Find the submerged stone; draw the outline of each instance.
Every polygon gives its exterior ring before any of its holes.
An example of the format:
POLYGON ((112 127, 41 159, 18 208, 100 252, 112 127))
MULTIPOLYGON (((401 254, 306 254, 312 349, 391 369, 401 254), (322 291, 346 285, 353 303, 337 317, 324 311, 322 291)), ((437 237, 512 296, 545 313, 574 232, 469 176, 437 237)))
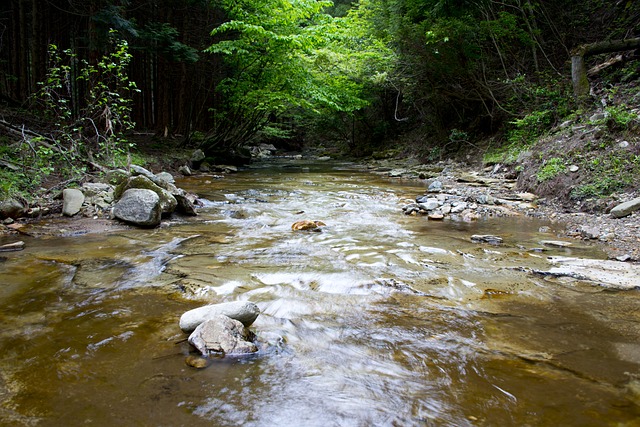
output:
POLYGON ((294 223, 291 227, 293 231, 320 231, 319 227, 327 225, 321 221, 302 220, 294 223))
POLYGON ((186 357, 185 362, 187 365, 193 367, 197 369, 203 369, 211 365, 211 359, 204 357, 191 355, 186 357))
POLYGON ((471 237, 471 241, 475 243, 487 243, 491 244, 498 245, 503 243, 503 239, 501 237, 493 235, 472 235, 471 237))

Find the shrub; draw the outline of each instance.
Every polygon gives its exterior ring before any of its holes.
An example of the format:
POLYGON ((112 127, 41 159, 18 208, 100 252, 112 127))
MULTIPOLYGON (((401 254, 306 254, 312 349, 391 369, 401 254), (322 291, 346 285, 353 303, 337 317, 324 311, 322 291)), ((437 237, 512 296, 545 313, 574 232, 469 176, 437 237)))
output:
POLYGON ((566 172, 566 167, 563 160, 557 157, 554 157, 544 162, 538 171, 536 175, 538 182, 544 182, 554 178, 560 174, 566 172))

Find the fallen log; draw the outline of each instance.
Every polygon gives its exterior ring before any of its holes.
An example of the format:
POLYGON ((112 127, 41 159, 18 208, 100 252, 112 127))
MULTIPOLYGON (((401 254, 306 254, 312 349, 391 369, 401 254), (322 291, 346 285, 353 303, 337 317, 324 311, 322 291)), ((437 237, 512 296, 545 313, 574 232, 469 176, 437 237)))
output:
POLYGON ((606 53, 610 53, 640 48, 640 38, 627 39, 599 42, 582 45, 573 50, 571 56, 572 72, 572 80, 575 97, 580 101, 584 101, 589 96, 590 90, 590 85, 585 62, 585 58, 592 55, 606 53))

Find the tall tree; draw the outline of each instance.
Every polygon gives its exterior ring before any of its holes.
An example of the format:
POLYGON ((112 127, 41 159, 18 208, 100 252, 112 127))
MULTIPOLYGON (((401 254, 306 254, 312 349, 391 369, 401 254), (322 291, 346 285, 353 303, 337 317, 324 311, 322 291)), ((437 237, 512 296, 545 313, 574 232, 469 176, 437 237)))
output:
POLYGON ((368 23, 355 13, 343 18, 334 18, 322 12, 331 3, 320 1, 298 0, 228 1, 223 6, 230 20, 215 28, 212 35, 218 39, 207 51, 224 57, 229 68, 230 77, 223 80, 218 87, 226 102, 215 113, 215 128, 203 147, 210 152, 237 146, 249 142, 262 132, 275 132, 273 125, 279 116, 302 109, 310 112, 333 111, 350 113, 366 105, 368 101, 363 91, 365 80, 381 75, 391 57, 391 51, 367 32, 368 23))

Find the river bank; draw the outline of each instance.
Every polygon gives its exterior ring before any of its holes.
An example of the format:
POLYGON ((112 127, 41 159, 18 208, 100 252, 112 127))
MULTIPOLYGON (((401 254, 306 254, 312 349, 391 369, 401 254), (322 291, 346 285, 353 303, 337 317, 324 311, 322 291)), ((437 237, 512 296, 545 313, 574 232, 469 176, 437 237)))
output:
MULTIPOLYGON (((515 203, 510 205, 511 214, 526 216, 547 220, 557 225, 554 229, 558 238, 601 243, 604 250, 611 259, 638 262, 640 258, 640 212, 636 211, 623 218, 615 218, 609 213, 591 213, 568 209, 566 201, 550 197, 540 197, 532 193, 525 193, 528 200, 523 203, 515 203)), ((392 179, 410 179, 424 182, 426 195, 431 182, 438 181, 442 184, 444 193, 448 189, 473 201, 479 195, 485 195, 498 199, 513 199, 525 192, 519 188, 517 181, 508 170, 497 167, 475 167, 452 161, 446 161, 431 165, 421 165, 411 161, 391 159, 367 163, 366 167, 374 173, 385 175, 392 179)), ((638 194, 622 194, 617 197, 619 203, 635 198, 638 194)))

